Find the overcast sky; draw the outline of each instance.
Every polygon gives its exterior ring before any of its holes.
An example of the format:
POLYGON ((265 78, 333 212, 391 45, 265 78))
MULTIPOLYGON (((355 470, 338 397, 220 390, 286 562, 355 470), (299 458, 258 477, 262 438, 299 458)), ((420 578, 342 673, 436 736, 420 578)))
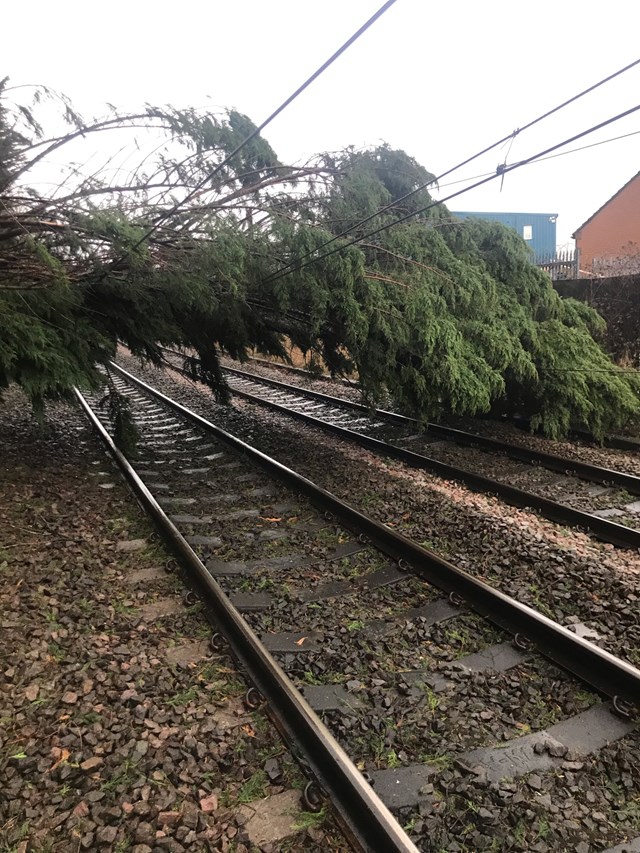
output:
MULTIPOLYGON (((454 2, 400 0, 316 82, 264 132, 282 160, 296 161, 318 151, 385 142, 406 151, 437 175, 640 56, 639 9, 628 0, 589 4, 581 0, 458 0, 454 2)), ((41 82, 65 92, 86 114, 100 114, 106 101, 128 109, 145 102, 200 106, 207 103, 238 108, 259 124, 382 4, 382 0, 153 0, 114 0, 99 4, 78 0, 3 4, 2 76, 9 74, 12 83, 41 82)), ((640 134, 521 169, 499 180, 450 202, 451 209, 558 213, 558 243, 569 242, 571 233, 640 169, 640 134)), ((640 65, 500 149, 495 150, 442 183, 494 171, 498 163, 518 161, 640 103, 640 65)), ((568 147, 572 148, 640 130, 640 111, 568 147)), ((463 186, 441 187, 442 196, 463 186)))

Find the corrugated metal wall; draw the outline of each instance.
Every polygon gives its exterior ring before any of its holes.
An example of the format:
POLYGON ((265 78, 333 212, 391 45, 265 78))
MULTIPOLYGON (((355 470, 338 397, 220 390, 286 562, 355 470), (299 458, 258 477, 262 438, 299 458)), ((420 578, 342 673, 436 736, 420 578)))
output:
POLYGON ((472 217, 496 221, 514 229, 534 251, 536 258, 554 255, 556 251, 556 222, 558 214, 552 213, 537 213, 515 212, 506 213, 494 212, 464 212, 452 211, 453 215, 462 219, 472 217))

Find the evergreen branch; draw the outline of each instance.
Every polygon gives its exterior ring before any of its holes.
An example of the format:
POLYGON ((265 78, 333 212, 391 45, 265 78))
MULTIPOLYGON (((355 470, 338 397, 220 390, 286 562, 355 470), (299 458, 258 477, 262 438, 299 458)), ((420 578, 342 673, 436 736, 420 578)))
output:
POLYGON ((393 278, 379 274, 370 272, 365 272, 365 277, 369 279, 375 280, 379 280, 384 282, 389 283, 403 287, 410 290, 412 286, 393 278))
POLYGON ((362 242, 358 244, 363 247, 374 249, 376 251, 381 252, 418 267, 426 270, 444 279, 452 285, 456 283, 448 276, 438 269, 436 267, 424 264, 406 256, 399 254, 379 245, 362 242))

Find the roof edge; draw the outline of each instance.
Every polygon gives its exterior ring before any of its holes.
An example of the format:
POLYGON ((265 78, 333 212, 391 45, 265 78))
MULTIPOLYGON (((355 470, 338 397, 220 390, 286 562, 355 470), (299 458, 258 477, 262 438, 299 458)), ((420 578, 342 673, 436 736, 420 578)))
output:
POLYGON ((571 236, 573 240, 576 239, 576 235, 588 224, 607 206, 631 184, 636 178, 640 177, 640 171, 639 171, 621 187, 606 201, 586 220, 577 228, 571 236))

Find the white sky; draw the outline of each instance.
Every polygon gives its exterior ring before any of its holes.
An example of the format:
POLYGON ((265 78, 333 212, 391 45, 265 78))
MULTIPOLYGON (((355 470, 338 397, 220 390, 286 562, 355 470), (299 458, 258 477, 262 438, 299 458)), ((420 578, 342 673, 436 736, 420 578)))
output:
MULTIPOLYGON (((409 153, 436 175, 640 56, 640 6, 633 0, 609 0, 604 4, 582 0, 440 0, 399 0, 377 23, 264 132, 283 161, 298 161, 316 152, 385 141, 409 153)), ((92 3, 85 0, 33 0, 29 3, 4 3, 1 77, 8 73, 12 83, 41 82, 66 93, 82 113, 99 115, 107 101, 126 109, 148 102, 198 107, 206 103, 238 108, 259 124, 382 4, 380 0, 127 0, 92 3)), ((558 213, 558 243, 569 242, 571 233, 640 169, 640 135, 524 168, 506 176, 502 192, 498 180, 452 201, 451 209, 558 213)), ((515 139, 507 162, 516 162, 640 102, 640 66, 515 139)), ((640 130, 639 112, 569 147, 574 147, 640 130)), ((492 152, 447 180, 494 171, 509 147, 492 152)), ((459 187, 441 188, 442 195, 459 187)))

